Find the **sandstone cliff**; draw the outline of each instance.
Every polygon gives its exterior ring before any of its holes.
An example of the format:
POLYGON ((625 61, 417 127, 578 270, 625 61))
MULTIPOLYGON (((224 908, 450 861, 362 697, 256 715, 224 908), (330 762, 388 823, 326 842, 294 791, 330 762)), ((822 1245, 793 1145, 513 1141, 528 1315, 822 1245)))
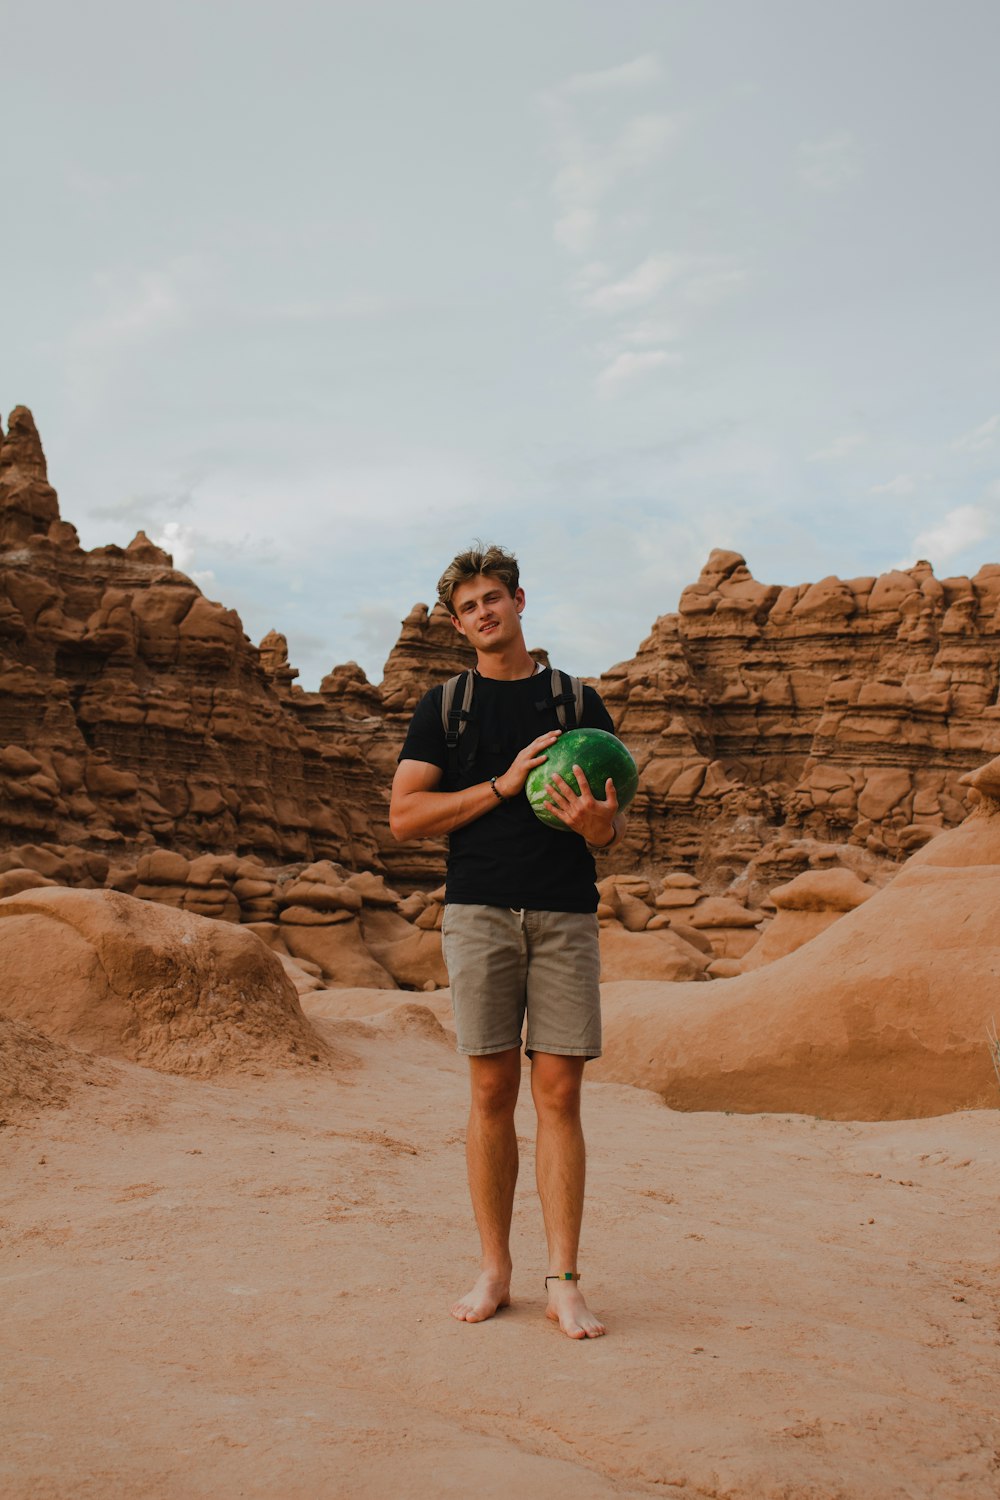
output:
POLYGON ((809 837, 862 844, 874 852, 901 858, 942 829, 959 823, 969 808, 961 774, 1000 750, 998 670, 1000 659, 1000 566, 986 565, 973 578, 936 579, 928 562, 880 576, 780 588, 755 581, 739 553, 715 551, 696 582, 682 593, 678 613, 662 616, 633 659, 610 669, 597 683, 642 775, 626 843, 615 864, 700 864, 718 878, 732 878, 769 843, 809 837))
MULTIPOLYGON (((334 667, 316 692, 303 692, 277 630, 254 648, 235 613, 210 600, 141 531, 129 545, 81 549, 74 527, 62 520, 31 413, 17 408, 0 447, 0 807, 3 844, 75 846, 126 860, 152 846, 257 856, 275 865, 329 858, 349 867, 385 870, 396 886, 439 884, 445 854, 441 841, 398 847, 387 831, 387 791, 409 716, 423 690, 469 665, 471 654, 439 606, 414 605, 376 686, 354 662, 334 667)), ((737 553, 716 551, 673 613, 659 618, 635 656, 594 680, 642 772, 626 840, 600 873, 687 869, 714 893, 741 876, 750 900, 809 866, 817 845, 849 843, 895 861, 963 818, 969 806, 961 775, 1000 750, 1000 565, 986 565, 972 578, 936 579, 928 563, 880 576, 783 587, 756 582, 737 553)))
POLYGON ((0 809, 6 845, 26 839, 105 848, 160 843, 190 850, 238 850, 287 859, 330 855, 359 866, 379 863, 366 812, 380 797, 369 767, 348 737, 319 737, 287 707, 286 688, 271 651, 265 653, 270 677, 235 612, 209 600, 141 531, 126 548, 111 545, 84 552, 73 527, 61 520, 31 413, 18 407, 0 448, 0 690, 2 710, 0 809))

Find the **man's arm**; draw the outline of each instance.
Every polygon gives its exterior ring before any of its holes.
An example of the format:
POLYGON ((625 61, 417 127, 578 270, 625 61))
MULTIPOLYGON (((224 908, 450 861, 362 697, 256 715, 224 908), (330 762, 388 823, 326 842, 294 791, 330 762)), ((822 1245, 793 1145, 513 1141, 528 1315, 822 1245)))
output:
POLYGON ((464 826, 500 806, 501 801, 517 796, 523 788, 530 771, 545 760, 547 751, 562 732, 557 730, 542 734, 521 750, 508 770, 495 779, 497 796, 489 780, 459 791, 444 792, 439 789, 444 773, 438 766, 423 761, 406 759, 399 763, 393 781, 390 804, 390 829, 398 841, 443 835, 464 826))

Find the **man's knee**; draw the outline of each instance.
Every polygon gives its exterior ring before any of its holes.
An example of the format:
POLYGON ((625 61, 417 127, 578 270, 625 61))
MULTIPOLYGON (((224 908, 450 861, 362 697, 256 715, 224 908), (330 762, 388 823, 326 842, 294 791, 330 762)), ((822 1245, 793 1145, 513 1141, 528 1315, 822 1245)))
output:
POLYGON ((532 1070, 532 1093, 538 1112, 565 1118, 579 1117, 583 1067, 583 1059, 545 1054, 536 1054, 532 1070))
POLYGON ((472 1107, 476 1112, 486 1116, 499 1116, 512 1115, 518 1098, 521 1072, 520 1050, 470 1058, 470 1079, 472 1107))

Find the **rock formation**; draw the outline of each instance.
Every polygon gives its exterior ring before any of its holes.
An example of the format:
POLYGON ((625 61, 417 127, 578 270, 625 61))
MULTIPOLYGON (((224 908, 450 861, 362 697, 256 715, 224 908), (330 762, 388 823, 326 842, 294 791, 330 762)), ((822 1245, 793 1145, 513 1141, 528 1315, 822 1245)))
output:
POLYGON ((684 590, 677 613, 660 617, 634 659, 609 669, 597 682, 621 734, 639 762, 641 777, 626 840, 615 867, 684 865, 723 885, 773 840, 848 840, 899 860, 942 829, 960 822, 968 807, 960 781, 963 773, 1000 748, 1000 565, 986 565, 972 578, 936 579, 928 563, 874 577, 781 588, 756 582, 739 553, 715 551, 695 584, 684 590))
POLYGON ((794 881, 784 890, 785 911, 836 898, 840 905, 858 903, 826 931, 764 968, 712 985, 611 986, 605 994, 605 1056, 594 1068, 595 1076, 654 1088, 675 1109, 796 1112, 841 1119, 911 1118, 971 1108, 996 1108, 997 1088, 988 1042, 1000 970, 1000 756, 965 779, 978 803, 961 827, 942 834, 912 856, 888 886, 872 895, 836 874, 837 892, 808 876, 796 894, 794 881))
POLYGON ((73 527, 61 521, 35 425, 26 409, 16 409, 0 451, 0 684, 4 720, 0 754, 0 809, 6 842, 35 841, 109 849, 164 843, 183 849, 251 852, 286 859, 332 856, 358 866, 379 864, 367 810, 381 801, 369 767, 351 739, 318 736, 286 706, 293 676, 281 638, 272 635, 259 653, 246 638, 236 613, 208 600, 141 531, 129 546, 82 550, 73 527))
POLYGON ((4 1014, 0 1014, 0 1129, 43 1108, 65 1106, 72 1094, 86 1086, 107 1086, 115 1080, 111 1066, 76 1049, 53 1041, 37 1030, 4 1014))
POLYGON ((807 870, 786 885, 777 887, 770 892, 769 902, 778 910, 776 918, 761 938, 746 954, 740 967, 743 973, 759 967, 796 950, 828 928, 845 913, 854 909, 873 896, 876 888, 862 881, 852 872, 843 868, 807 870))
POLYGON ((0 938, 4 952, 4 1015, 64 1045, 108 1058, 129 1060, 166 1072, 208 1076, 223 1071, 254 1071, 266 1066, 310 1065, 325 1060, 329 1052, 303 1017, 293 985, 274 955, 249 931, 136 900, 115 891, 34 890, 0 900, 0 938))
MULTIPOLYGON (((141 531, 129 545, 82 550, 73 527, 61 519, 31 414, 18 407, 0 447, 0 809, 4 845, 46 847, 59 859, 77 848, 131 867, 143 849, 263 860, 269 867, 329 860, 349 868, 382 871, 401 890, 438 886, 445 866, 442 840, 398 846, 387 829, 388 790, 409 715, 422 691, 469 665, 471 654, 440 606, 414 605, 376 686, 354 662, 333 667, 315 693, 298 686, 284 635, 272 630, 255 649, 234 612, 210 600, 141 531)), ((784 588, 755 582, 738 553, 716 551, 673 613, 659 618, 635 655, 595 680, 642 773, 626 839, 600 873, 636 874, 659 890, 666 871, 699 879, 704 895, 721 895, 738 880, 740 901, 754 907, 769 890, 813 866, 817 848, 841 847, 868 861, 896 862, 963 818, 969 806, 961 775, 1000 750, 1000 565, 986 565, 972 578, 936 579, 927 563, 881 576, 784 588)), ((736 963, 745 940, 731 934, 717 962, 736 963)), ((102 882, 75 867, 71 883, 102 882)))

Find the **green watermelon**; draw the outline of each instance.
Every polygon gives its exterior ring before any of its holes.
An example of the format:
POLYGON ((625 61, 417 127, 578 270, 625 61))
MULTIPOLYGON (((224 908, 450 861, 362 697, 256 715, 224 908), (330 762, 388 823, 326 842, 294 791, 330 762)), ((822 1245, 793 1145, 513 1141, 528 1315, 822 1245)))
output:
POLYGON ((564 732, 548 751, 546 761, 530 771, 525 787, 526 794, 536 816, 546 825, 562 831, 571 831, 545 806, 551 777, 557 772, 577 794, 580 789, 572 768, 575 763, 581 767, 595 798, 604 801, 605 782, 610 776, 614 783, 620 808, 624 808, 634 797, 638 782, 638 772, 634 760, 625 745, 614 735, 603 730, 584 728, 564 732))

